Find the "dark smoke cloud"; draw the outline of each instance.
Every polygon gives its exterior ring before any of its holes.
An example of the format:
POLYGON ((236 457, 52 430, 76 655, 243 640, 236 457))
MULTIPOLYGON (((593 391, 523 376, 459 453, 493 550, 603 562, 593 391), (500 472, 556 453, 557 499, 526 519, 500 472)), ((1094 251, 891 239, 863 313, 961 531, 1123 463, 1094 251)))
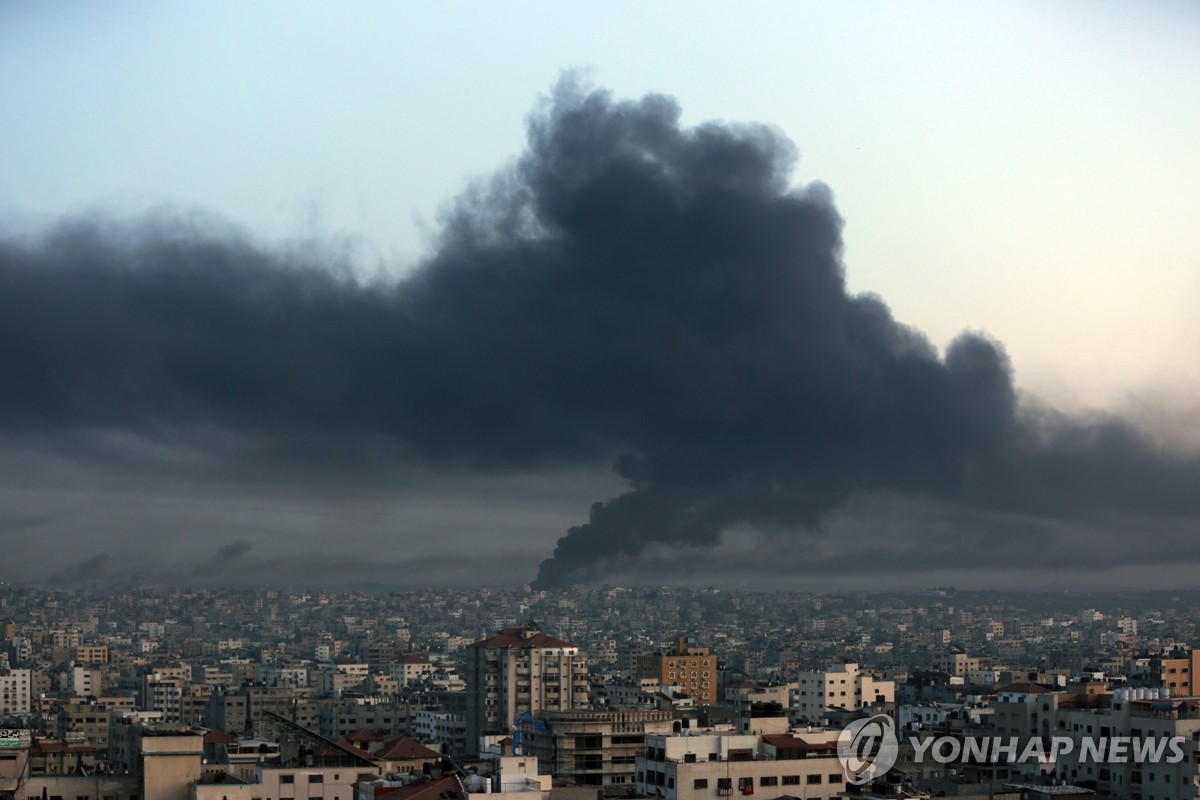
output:
POLYGON ((879 298, 847 294, 841 258, 841 220, 825 187, 788 188, 796 150, 780 133, 767 127, 712 124, 684 128, 675 102, 660 95, 623 103, 565 80, 531 119, 525 156, 450 208, 433 255, 403 281, 363 283, 325 256, 279 255, 234 235, 173 218, 120 226, 92 220, 64 225, 37 243, 0 244, 0 432, 34 440, 108 429, 166 441, 220 442, 225 457, 303 462, 334 470, 371 456, 446 469, 511 470, 612 461, 630 491, 592 507, 588 522, 570 530, 537 574, 543 586, 601 577, 606 556, 636 557, 652 546, 714 546, 731 525, 810 531, 853 497, 880 493, 929 499, 963 508, 1085 520, 1100 527, 1133 514, 1194 523, 1200 507, 1200 459, 1163 453, 1119 419, 1075 419, 1018 405, 1007 357, 996 341, 965 332, 941 354, 920 332, 897 322, 879 298))
POLYGON ((234 567, 236 562, 249 552, 253 546, 250 542, 243 540, 236 540, 220 547, 212 557, 196 566, 195 573, 202 576, 216 576, 227 572, 234 567))

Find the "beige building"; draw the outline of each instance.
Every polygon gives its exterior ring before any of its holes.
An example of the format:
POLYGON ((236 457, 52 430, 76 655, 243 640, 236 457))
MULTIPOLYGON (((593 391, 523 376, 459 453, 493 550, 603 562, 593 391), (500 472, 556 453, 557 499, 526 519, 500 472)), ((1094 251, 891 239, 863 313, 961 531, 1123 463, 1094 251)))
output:
POLYGON ((1156 665, 1160 671, 1162 686, 1167 688, 1171 697, 1188 697, 1200 695, 1200 682, 1196 681, 1195 677, 1200 669, 1200 650, 1193 649, 1189 652, 1172 657, 1166 657, 1156 660, 1156 665))
POLYGON ((637 657, 637 677, 643 679, 655 679, 660 686, 675 686, 694 699, 697 705, 710 705, 718 702, 717 687, 717 659, 704 647, 699 646, 694 638, 680 637, 672 651, 666 654, 659 653, 637 657))
POLYGON ((933 669, 951 675, 965 678, 973 671, 982 669, 982 660, 978 657, 973 657, 964 652, 953 650, 937 654, 933 661, 933 669))
POLYGON ((31 671, 27 669, 5 669, 0 671, 0 715, 28 713, 31 709, 31 700, 32 696, 31 687, 31 671))
POLYGON ((422 655, 415 653, 408 653, 400 656, 388 665, 388 673, 397 683, 401 687, 405 687, 426 677, 432 675, 435 671, 434 666, 422 655))
POLYGON ((895 701, 895 682, 890 680, 880 680, 869 674, 863 673, 857 663, 849 662, 830 665, 824 670, 799 672, 791 694, 790 704, 794 717, 805 722, 818 722, 832 710, 856 710, 879 703, 895 701))
POLYGON ((845 776, 836 752, 837 730, 824 730, 811 733, 743 734, 724 732, 692 734, 648 735, 645 755, 636 760, 636 790, 639 795, 660 797, 664 800, 718 800, 723 797, 753 795, 761 800, 787 796, 818 800, 834 800, 846 787, 845 776))
POLYGON ((80 665, 76 664, 70 667, 66 675, 66 688, 74 697, 85 697, 102 695, 104 689, 103 672, 99 667, 80 665))
POLYGON ((473 750, 478 747, 479 738, 484 735, 509 733, 518 714, 583 709, 588 707, 588 679, 586 658, 575 645, 527 626, 506 628, 494 636, 474 643, 467 650, 467 681, 469 694, 466 719, 468 749, 473 750))

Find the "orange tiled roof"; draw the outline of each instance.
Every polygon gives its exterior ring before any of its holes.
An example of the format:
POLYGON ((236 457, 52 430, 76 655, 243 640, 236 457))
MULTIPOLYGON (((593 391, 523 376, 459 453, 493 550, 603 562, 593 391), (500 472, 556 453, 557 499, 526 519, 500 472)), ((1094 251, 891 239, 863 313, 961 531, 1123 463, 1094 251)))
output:
POLYGON ((537 631, 529 632, 520 627, 508 627, 489 638, 474 643, 472 647, 492 649, 500 648, 509 649, 526 649, 572 647, 572 645, 564 640, 537 631))

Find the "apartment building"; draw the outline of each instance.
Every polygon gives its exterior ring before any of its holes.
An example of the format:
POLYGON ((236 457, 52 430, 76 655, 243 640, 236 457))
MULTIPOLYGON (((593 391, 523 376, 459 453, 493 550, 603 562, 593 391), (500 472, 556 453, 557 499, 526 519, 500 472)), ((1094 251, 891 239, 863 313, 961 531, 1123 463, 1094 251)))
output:
POLYGON ((960 650, 950 650, 936 655, 933 660, 933 669, 953 676, 966 678, 973 671, 982 669, 982 658, 974 657, 960 650))
POLYGON ((398 686, 403 688, 433 674, 436 670, 433 664, 421 654, 415 653, 406 653, 393 660, 387 667, 387 673, 396 681, 398 686))
POLYGON ((637 677, 645 679, 655 679, 660 686, 676 686, 695 700, 697 705, 710 705, 718 702, 717 685, 717 658, 709 653, 708 648, 699 646, 694 637, 680 637, 672 651, 666 654, 657 653, 637 657, 637 677))
POLYGON ((467 726, 468 748, 473 750, 482 735, 509 733, 518 714, 545 711, 563 711, 586 708, 588 704, 587 659, 575 645, 539 631, 531 625, 507 628, 489 638, 474 643, 467 650, 467 679, 468 687, 467 726))
POLYGON ((339 739, 348 737, 355 732, 364 729, 378 732, 388 739, 411 733, 410 721, 413 709, 405 702, 393 697, 382 700, 368 698, 334 701, 321 701, 316 728, 326 738, 339 739))
POLYGON ((857 663, 847 662, 830 665, 822 670, 800 672, 791 694, 790 704, 794 717, 805 722, 818 722, 832 710, 857 710, 869 705, 895 701, 895 682, 890 680, 879 680, 869 674, 863 673, 857 663))
POLYGON ((1163 687, 1168 688, 1171 697, 1189 697, 1200 695, 1200 683, 1194 679, 1200 669, 1200 650, 1195 649, 1188 651, 1174 653, 1166 657, 1155 659, 1154 666, 1158 669, 1163 687))
POLYGON ((536 756, 540 770, 572 785, 633 785, 636 759, 644 748, 647 733, 671 733, 674 718, 670 711, 628 709, 615 711, 558 711, 519 715, 513 744, 524 754, 536 756))
POLYGON ((74 659, 77 664, 95 664, 104 665, 109 663, 109 654, 107 645, 81 645, 75 649, 75 657, 74 659))
POLYGON ((736 794, 740 796, 754 795, 762 800, 784 797, 803 797, 807 800, 832 800, 846 789, 845 776, 837 756, 837 730, 824 730, 811 733, 743 734, 729 732, 693 733, 689 731, 668 735, 647 735, 646 753, 636 761, 635 789, 639 795, 660 797, 664 800, 716 800, 736 794))
POLYGON ((1072 751, 1059 756, 1054 768, 1058 778, 1090 786, 1093 780, 1097 794, 1137 800, 1190 800, 1200 795, 1200 698, 1179 701, 1173 698, 1133 699, 1137 690, 1118 690, 1103 705, 1077 708, 1064 701, 1057 713, 1052 728, 1055 736, 1068 736, 1075 742, 1072 751), (1115 737, 1126 737, 1135 744, 1127 748, 1129 754, 1122 758, 1089 759, 1084 752, 1083 739, 1111 740, 1115 737), (1135 753, 1144 746, 1167 755, 1171 750, 1163 750, 1172 737, 1183 737, 1183 758, 1172 763, 1168 758, 1138 757, 1135 753))
POLYGON ((28 713, 31 709, 31 669, 2 669, 0 673, 0 717, 10 714, 19 714, 28 713))

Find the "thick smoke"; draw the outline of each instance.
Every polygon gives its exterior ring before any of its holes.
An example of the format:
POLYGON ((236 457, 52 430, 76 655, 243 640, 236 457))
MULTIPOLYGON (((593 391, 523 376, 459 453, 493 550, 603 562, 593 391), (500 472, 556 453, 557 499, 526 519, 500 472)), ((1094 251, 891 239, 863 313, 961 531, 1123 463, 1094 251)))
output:
POLYGON ((592 507, 589 521, 569 531, 537 574, 542 586, 601 577, 609 559, 634 558, 651 544, 711 546, 730 525, 809 530, 853 496, 880 492, 926 498, 972 508, 1101 521, 1107 515, 1195 518, 1200 511, 1200 460, 1163 455, 1120 420, 1080 420, 1018 409, 1008 360, 996 341, 964 333, 941 355, 920 332, 896 322, 879 298, 847 294, 841 259, 841 221, 824 186, 788 188, 795 148, 770 127, 715 124, 682 128, 676 103, 660 95, 625 103, 565 81, 530 120, 528 150, 517 163, 459 201, 449 212, 433 256, 399 283, 362 283, 318 258, 287 257, 177 219, 121 226, 86 220, 63 226, 40 242, 0 244, 0 431, 33 440, 101 429, 157 438, 235 442, 236 457, 306 460, 335 469, 367 452, 445 469, 510 470, 612 461, 630 491, 592 507))

